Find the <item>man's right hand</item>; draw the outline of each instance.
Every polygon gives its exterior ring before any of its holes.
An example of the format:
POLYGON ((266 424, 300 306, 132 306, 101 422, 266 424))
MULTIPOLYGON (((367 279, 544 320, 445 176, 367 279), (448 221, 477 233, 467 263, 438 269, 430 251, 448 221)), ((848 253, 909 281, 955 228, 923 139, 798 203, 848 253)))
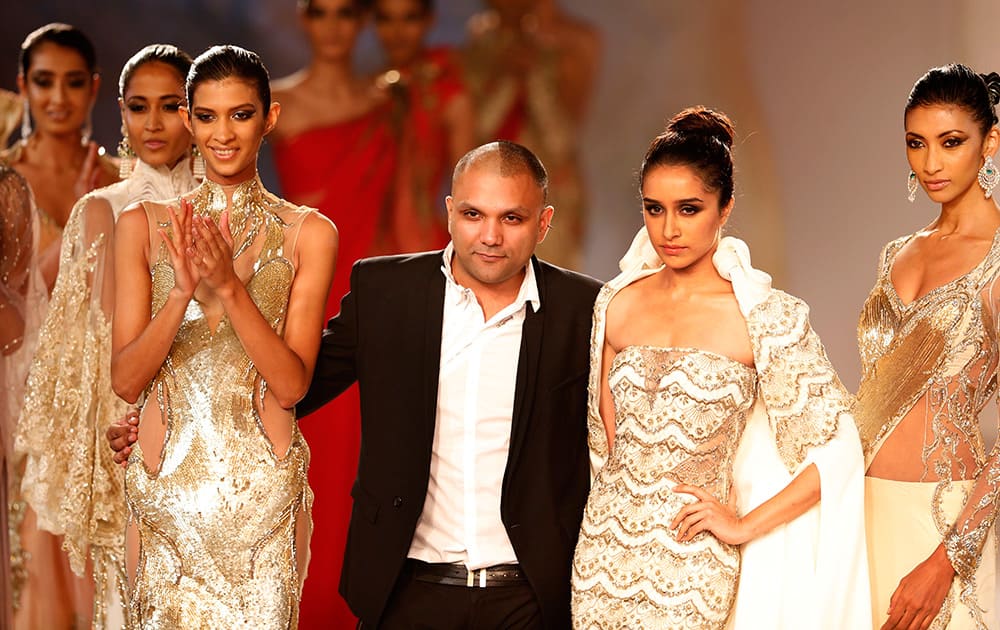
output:
POLYGON ((139 419, 137 410, 131 410, 124 416, 108 427, 106 434, 110 447, 114 451, 113 460, 123 467, 127 466, 129 456, 132 450, 132 444, 137 441, 139 419))

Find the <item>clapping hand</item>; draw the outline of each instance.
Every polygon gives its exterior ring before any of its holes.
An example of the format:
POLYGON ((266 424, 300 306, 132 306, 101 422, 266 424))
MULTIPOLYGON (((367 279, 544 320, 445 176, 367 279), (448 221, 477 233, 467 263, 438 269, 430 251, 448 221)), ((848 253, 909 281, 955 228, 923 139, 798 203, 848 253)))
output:
POLYGON ((214 291, 225 290, 238 281, 233 264, 232 250, 233 242, 229 225, 229 210, 222 212, 218 225, 209 216, 195 216, 193 220, 193 244, 189 252, 199 277, 214 291))
POLYGON ((193 296, 199 280, 198 270, 191 256, 194 247, 192 230, 193 212, 192 203, 186 199, 181 199, 177 210, 172 206, 167 206, 167 211, 170 218, 171 230, 169 236, 163 228, 157 230, 169 254, 174 273, 175 289, 180 292, 182 298, 189 299, 193 296))

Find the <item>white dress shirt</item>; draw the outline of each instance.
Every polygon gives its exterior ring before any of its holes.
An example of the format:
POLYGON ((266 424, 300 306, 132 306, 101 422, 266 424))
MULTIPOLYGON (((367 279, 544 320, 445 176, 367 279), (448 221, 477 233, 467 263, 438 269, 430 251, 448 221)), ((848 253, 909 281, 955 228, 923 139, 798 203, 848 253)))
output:
POLYGON ((515 301, 487 320, 472 291, 456 283, 451 270, 453 247, 450 243, 445 250, 442 270, 446 278, 436 418, 427 495, 407 557, 432 563, 462 563, 472 570, 499 564, 518 563, 500 516, 501 491, 509 450, 516 379, 523 324, 529 302, 536 312, 541 306, 533 267, 530 263, 515 301))

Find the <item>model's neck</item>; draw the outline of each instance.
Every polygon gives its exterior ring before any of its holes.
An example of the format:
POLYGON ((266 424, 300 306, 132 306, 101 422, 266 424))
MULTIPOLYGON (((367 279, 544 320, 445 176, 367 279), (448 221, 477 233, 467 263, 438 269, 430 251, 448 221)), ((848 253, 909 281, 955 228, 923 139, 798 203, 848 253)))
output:
POLYGON ((326 89, 335 90, 339 88, 350 90, 357 78, 353 68, 353 62, 350 56, 338 59, 331 59, 313 58, 306 70, 306 79, 318 86, 322 86, 326 89))
POLYGON ((411 72, 414 68, 425 55, 427 48, 422 46, 415 54, 405 59, 395 60, 388 60, 388 68, 397 70, 404 74, 411 72))
POLYGON ((59 135, 46 134, 37 132, 31 135, 26 143, 26 149, 33 159, 54 167, 58 169, 79 167, 88 148, 81 143, 81 133, 75 133, 59 135))
POLYGON ((949 202, 942 204, 939 216, 934 224, 934 228, 943 234, 966 234, 977 233, 986 226, 993 226, 997 223, 998 208, 993 198, 986 198, 981 188, 977 185, 973 185, 963 195, 949 202))
POLYGON ((225 199, 225 206, 232 206, 234 197, 238 198, 242 195, 258 185, 259 179, 257 172, 255 170, 250 176, 245 178, 238 182, 228 181, 223 182, 219 180, 212 175, 206 176, 205 183, 206 189, 210 191, 214 199, 218 200, 225 199))
POLYGON ((713 248, 700 259, 689 266, 679 269, 666 267, 660 272, 659 277, 662 288, 678 295, 688 295, 702 292, 709 288, 714 289, 729 283, 721 277, 712 260, 716 248, 713 248))

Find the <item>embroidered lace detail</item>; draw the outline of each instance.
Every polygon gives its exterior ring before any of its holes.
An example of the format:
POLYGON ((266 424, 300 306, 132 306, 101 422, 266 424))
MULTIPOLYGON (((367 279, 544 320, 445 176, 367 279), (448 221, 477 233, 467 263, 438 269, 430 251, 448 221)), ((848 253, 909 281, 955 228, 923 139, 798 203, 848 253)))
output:
MULTIPOLYGON (((860 314, 858 338, 863 370, 856 415, 868 465, 874 460, 885 441, 919 404, 923 404, 924 441, 920 455, 924 466, 921 481, 938 482, 934 503, 929 507, 959 581, 961 602, 971 610, 978 628, 986 629, 982 615, 993 603, 976 601, 976 576, 984 544, 996 520, 1000 490, 1000 440, 987 455, 979 422, 980 413, 997 391, 997 333, 1000 296, 993 292, 1000 275, 1000 231, 996 233, 987 256, 972 270, 906 305, 899 299, 889 277, 893 259, 912 236, 890 242, 882 252, 877 281, 860 314), (975 479, 964 510, 955 522, 947 522, 937 499, 962 479, 975 479)), ((946 618, 944 609, 937 619, 946 618)))
POLYGON ((757 388, 755 370, 728 358, 698 350, 634 346, 623 349, 616 357, 608 377, 616 408, 615 450, 595 479, 585 512, 573 568, 573 598, 574 626, 581 628, 722 628, 735 600, 740 561, 738 548, 721 542, 706 532, 685 543, 678 542, 668 525, 679 509, 695 498, 672 492, 678 482, 701 486, 721 500, 727 501, 732 483, 732 460, 757 388))

